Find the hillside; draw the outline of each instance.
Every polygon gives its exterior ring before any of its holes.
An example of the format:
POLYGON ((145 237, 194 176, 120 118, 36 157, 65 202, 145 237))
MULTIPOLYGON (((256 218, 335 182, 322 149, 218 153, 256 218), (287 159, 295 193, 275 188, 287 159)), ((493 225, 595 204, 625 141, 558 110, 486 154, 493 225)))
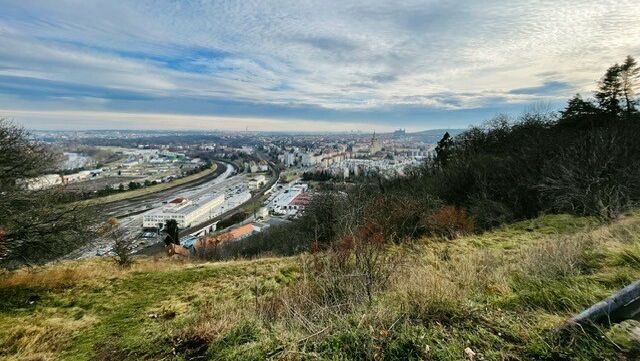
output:
POLYGON ((465 129, 459 128, 455 128, 451 129, 434 129, 417 132, 410 134, 417 137, 426 143, 433 144, 437 143, 441 139, 444 134, 448 132, 451 136, 455 136, 465 131, 465 129))
POLYGON ((621 326, 588 328, 568 333, 553 332, 564 320, 640 277, 640 213, 630 213, 606 226, 593 219, 562 215, 542 217, 506 226, 492 232, 450 240, 423 239, 411 245, 387 249, 383 257, 397 264, 384 288, 377 289, 371 303, 353 296, 353 283, 335 276, 331 284, 318 282, 319 255, 212 263, 189 263, 166 259, 139 258, 133 268, 124 270, 103 259, 64 263, 4 274, 0 283, 0 358, 10 360, 52 360, 225 359, 229 360, 296 359, 432 359, 436 360, 485 359, 556 359, 625 359, 638 350, 621 326), (349 295, 329 301, 317 299, 316 295, 349 295), (321 286, 334 287, 330 292, 317 292, 321 286))

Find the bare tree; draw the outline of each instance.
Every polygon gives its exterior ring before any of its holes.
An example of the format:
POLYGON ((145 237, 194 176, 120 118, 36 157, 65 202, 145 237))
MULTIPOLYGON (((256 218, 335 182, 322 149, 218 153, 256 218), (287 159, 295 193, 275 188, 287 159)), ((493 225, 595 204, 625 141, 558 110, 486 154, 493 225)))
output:
POLYGON ((25 130, 8 121, 0 119, 0 267, 11 268, 25 265, 41 263, 63 255, 76 248, 83 239, 87 239, 93 217, 92 211, 75 204, 64 204, 65 197, 61 186, 34 191, 27 190, 23 184, 26 179, 53 172, 58 168, 60 157, 50 150, 46 144, 33 140, 31 135, 25 130))
POLYGON ((61 155, 53 152, 49 149, 46 144, 39 142, 33 140, 29 132, 22 128, 5 119, 0 119, 0 184, 5 192, 7 188, 17 186, 16 180, 40 175, 54 170, 61 160, 61 155))
POLYGON ((133 258, 132 251, 133 247, 132 240, 126 236, 126 233, 115 218, 110 218, 105 223, 102 228, 103 235, 111 240, 113 244, 114 259, 117 264, 122 267, 129 267, 133 262, 133 258))

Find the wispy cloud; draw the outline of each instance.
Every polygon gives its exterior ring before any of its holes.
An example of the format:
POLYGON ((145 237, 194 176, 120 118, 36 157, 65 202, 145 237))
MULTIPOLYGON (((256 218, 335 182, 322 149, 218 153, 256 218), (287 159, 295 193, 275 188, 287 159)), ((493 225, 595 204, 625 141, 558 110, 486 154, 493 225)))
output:
MULTIPOLYGON (((444 118, 457 125, 480 121, 490 111, 505 111, 537 101, 560 102, 572 93, 589 91, 606 66, 640 50, 639 8, 634 1, 494 1, 478 2, 406 1, 399 4, 383 1, 238 2, 208 1, 101 2, 92 0, 51 2, 27 0, 3 4, 0 19, 0 105, 4 109, 55 110, 183 114, 281 119, 293 129, 299 120, 415 126, 427 128, 442 124, 444 118)), ((140 122, 149 120, 141 115, 140 122)))

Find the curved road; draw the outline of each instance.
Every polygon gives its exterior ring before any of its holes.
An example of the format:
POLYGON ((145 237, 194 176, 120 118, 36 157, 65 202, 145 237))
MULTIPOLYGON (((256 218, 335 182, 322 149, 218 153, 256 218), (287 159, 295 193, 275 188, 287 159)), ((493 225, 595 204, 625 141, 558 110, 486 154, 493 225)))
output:
MULTIPOLYGON (((125 236, 135 240, 139 234, 140 235, 143 213, 162 206, 166 200, 179 196, 183 196, 187 198, 196 198, 217 188, 219 184, 232 178, 236 170, 232 164, 217 161, 218 166, 215 172, 200 179, 161 191, 138 197, 115 202, 103 206, 103 218, 114 217, 119 218, 119 224, 125 232, 125 236)), ((88 244, 69 254, 66 258, 82 258, 97 255, 102 255, 107 253, 110 248, 110 242, 101 238, 92 241, 88 244)), ((134 245, 137 249, 144 248, 147 244, 140 242, 134 245)))
MULTIPOLYGON (((275 184, 279 178, 280 173, 276 167, 269 161, 269 167, 271 168, 272 176, 268 183, 252 196, 249 200, 235 208, 228 211, 216 217, 196 225, 180 231, 180 237, 184 237, 199 231, 215 223, 229 218, 242 211, 245 205, 249 204, 263 196, 265 192, 275 184)), ((152 256, 164 252, 165 248, 164 244, 162 242, 150 245, 139 250, 136 254, 152 256)))
POLYGON ((144 212, 152 208, 153 203, 161 202, 176 195, 177 192, 207 184, 216 184, 228 178, 235 170, 233 165, 216 160, 216 168, 214 172, 201 178, 160 191, 140 196, 109 203, 98 207, 102 207, 103 213, 118 218, 122 218, 144 212))

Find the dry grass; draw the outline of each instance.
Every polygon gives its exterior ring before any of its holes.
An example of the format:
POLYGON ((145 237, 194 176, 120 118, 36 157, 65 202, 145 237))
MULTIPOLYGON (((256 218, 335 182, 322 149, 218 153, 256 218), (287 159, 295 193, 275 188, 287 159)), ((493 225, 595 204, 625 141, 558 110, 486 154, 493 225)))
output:
POLYGON ((214 342, 231 329, 242 319, 248 315, 252 309, 240 309, 236 305, 226 302, 206 301, 200 308, 198 313, 187 324, 184 328, 178 331, 177 338, 177 343, 183 342, 196 339, 207 343, 214 342))
POLYGON ((10 318, 5 320, 3 318, 0 322, 14 324, 10 327, 0 332, 0 349, 7 350, 12 356, 7 360, 57 360, 61 352, 71 344, 73 334, 87 327, 96 322, 96 318, 79 316, 68 318, 43 314, 28 324, 26 324, 17 319, 12 322, 10 318))
POLYGON ((571 354, 580 359, 595 355, 614 355, 617 349, 604 335, 605 330, 596 328, 586 335, 577 336, 580 340, 564 341, 550 336, 550 332, 574 313, 606 296, 629 281, 625 277, 640 277, 640 266, 633 270, 628 268, 640 255, 638 241, 640 218, 634 216, 609 225, 598 225, 589 219, 584 220, 558 216, 546 216, 540 219, 524 222, 479 236, 475 235, 448 241, 425 239, 423 243, 399 247, 402 259, 390 258, 384 262, 393 262, 394 272, 387 285, 376 289, 375 303, 369 304, 358 286, 361 274, 345 266, 345 259, 329 253, 301 257, 301 274, 293 285, 260 302, 259 316, 281 338, 280 355, 294 358, 341 358, 384 359, 425 358, 457 360, 464 356, 463 349, 469 345, 487 359, 567 358, 557 356, 571 354), (575 342, 573 349, 565 346, 575 342))
POLYGON ((393 279, 390 289, 390 298, 395 307, 424 322, 452 322, 457 318, 468 316, 478 307, 478 303, 487 292, 495 295, 506 294, 510 292, 507 276, 508 264, 503 263, 503 259, 499 253, 486 250, 470 253, 460 253, 453 255, 449 254, 448 248, 436 248, 425 246, 418 252, 419 256, 409 260, 403 265, 402 270, 393 279))
POLYGON ((49 265, 26 268, 6 273, 0 280, 0 288, 7 287, 16 287, 20 286, 33 287, 59 288, 81 283, 111 280, 125 277, 134 272, 155 272, 175 270, 197 265, 180 259, 138 257, 131 267, 125 268, 119 266, 111 260, 102 258, 80 261, 64 261, 49 265))
POLYGON ((278 287, 279 283, 287 281, 291 271, 288 259, 264 259, 253 261, 210 263, 187 263, 170 259, 141 258, 130 269, 122 269, 109 260, 97 259, 61 263, 47 267, 12 272, 5 275, 0 282, 0 359, 8 358, 19 360, 30 358, 49 360, 121 359, 126 356, 125 348, 149 355, 169 353, 172 348, 183 349, 187 354, 194 344, 200 347, 216 340, 216 336, 224 333, 248 312, 256 312, 254 307, 244 307, 253 299, 252 286, 257 285, 264 292, 278 287))
POLYGON ((12 359, 116 359, 214 359, 218 360, 307 359, 415 359, 458 360, 463 358, 466 346, 485 359, 615 359, 621 357, 620 351, 608 341, 603 329, 590 330, 570 339, 557 339, 549 333, 574 313, 640 277, 640 216, 634 214, 609 225, 595 225, 591 220, 561 216, 546 216, 481 235, 472 235, 448 241, 425 239, 415 244, 390 247, 380 258, 379 266, 392 271, 391 278, 375 287, 371 304, 363 290, 363 268, 354 267, 352 255, 324 253, 299 256, 297 266, 292 259, 269 259, 199 264, 166 260, 140 259, 129 269, 122 269, 107 259, 61 263, 43 268, 13 272, 0 279, 0 290, 12 300, 4 301, 12 311, 0 312, 0 351, 0 357, 12 359), (35 291, 43 298, 33 306, 24 305, 23 299, 35 291), (158 319, 149 319, 148 314, 158 315, 158 319))
POLYGON ((553 279, 566 277, 579 274, 585 268, 585 254, 590 250, 597 246, 596 238, 588 234, 582 235, 565 236, 543 239, 534 244, 523 247, 517 260, 519 270, 528 277, 533 277, 543 279, 553 279))

